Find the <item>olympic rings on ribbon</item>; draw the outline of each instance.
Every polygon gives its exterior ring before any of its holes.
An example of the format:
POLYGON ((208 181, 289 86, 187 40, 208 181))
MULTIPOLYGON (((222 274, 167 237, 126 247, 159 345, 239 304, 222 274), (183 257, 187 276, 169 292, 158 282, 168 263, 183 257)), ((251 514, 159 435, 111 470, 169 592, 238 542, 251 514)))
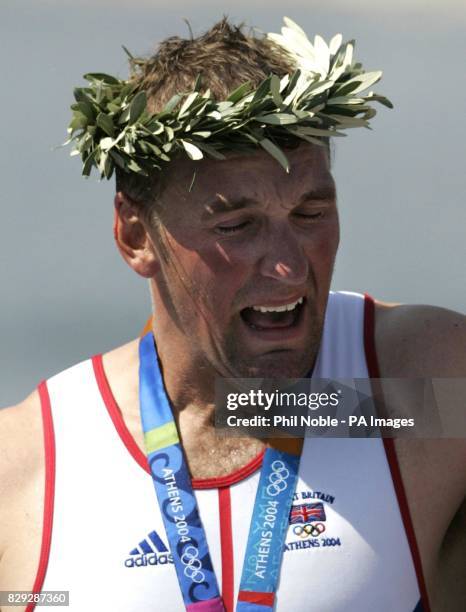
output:
POLYGON ((304 539, 310 536, 312 537, 316 537, 320 535, 324 532, 326 528, 323 523, 318 522, 316 523, 309 523, 302 525, 295 525, 293 529, 293 533, 298 536, 304 539))
POLYGON ((193 546, 187 546, 184 551, 180 558, 182 563, 185 565, 184 570, 183 570, 186 577, 190 579, 196 583, 202 583, 205 579, 205 574, 201 571, 202 563, 198 556, 199 552, 197 548, 193 546))
POLYGON ((273 497, 276 496, 283 491, 288 487, 287 479, 289 478, 290 474, 288 470, 283 462, 279 460, 275 460, 271 465, 273 471, 269 475, 269 484, 266 489, 268 495, 273 497))

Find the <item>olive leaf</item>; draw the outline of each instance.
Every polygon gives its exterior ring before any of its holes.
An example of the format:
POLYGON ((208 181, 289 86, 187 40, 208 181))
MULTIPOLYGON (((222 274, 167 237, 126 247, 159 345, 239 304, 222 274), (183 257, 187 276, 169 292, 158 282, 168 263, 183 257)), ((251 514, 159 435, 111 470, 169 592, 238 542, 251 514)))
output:
POLYGON ((288 160, 282 150, 277 146, 273 142, 266 138, 259 141, 259 145, 278 161, 283 168, 289 173, 289 164, 288 160))
POLYGON ((144 111, 147 104, 147 100, 145 91, 139 91, 135 96, 131 103, 129 107, 129 125, 134 124, 140 117, 144 111))
POLYGON ((198 160, 203 158, 203 154, 201 150, 196 146, 191 143, 184 140, 180 140, 189 157, 194 160, 198 160))

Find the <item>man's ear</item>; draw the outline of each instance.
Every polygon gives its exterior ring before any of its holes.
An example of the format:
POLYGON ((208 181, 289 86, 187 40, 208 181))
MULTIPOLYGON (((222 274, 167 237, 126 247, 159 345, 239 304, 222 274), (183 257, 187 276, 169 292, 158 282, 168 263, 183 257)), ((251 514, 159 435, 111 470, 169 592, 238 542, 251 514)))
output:
POLYGON ((114 235, 117 246, 122 256, 128 265, 136 272, 140 275, 146 278, 153 278, 158 269, 158 261, 148 231, 147 223, 143 218, 140 206, 133 202, 127 195, 122 192, 117 192, 114 201, 115 212, 114 223, 114 235))

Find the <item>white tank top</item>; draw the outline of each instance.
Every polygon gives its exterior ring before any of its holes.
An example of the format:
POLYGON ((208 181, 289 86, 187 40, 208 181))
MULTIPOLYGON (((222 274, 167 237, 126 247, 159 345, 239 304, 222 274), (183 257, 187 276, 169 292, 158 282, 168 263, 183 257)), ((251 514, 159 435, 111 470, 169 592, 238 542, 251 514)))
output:
MULTIPOLYGON (((127 430, 105 377, 100 355, 58 374, 40 386, 46 438, 47 482, 42 552, 35 589, 70 591, 70 612, 182 612, 184 608, 150 474, 144 456, 127 430)), ((347 439, 307 438, 304 445, 276 599, 276 612, 411 612, 421 610, 420 591, 424 591, 418 556, 409 516, 399 510, 407 510, 403 491, 394 486, 400 480, 391 444, 378 439, 347 439), (305 514, 311 527, 300 531, 304 524, 292 522, 293 516, 305 514)), ((258 457, 240 470, 224 478, 193 481, 214 567, 227 612, 234 610, 262 456, 258 457)), ((353 293, 330 293, 322 341, 315 369, 316 378, 368 378, 367 353, 374 353, 369 317, 372 300, 353 293)))

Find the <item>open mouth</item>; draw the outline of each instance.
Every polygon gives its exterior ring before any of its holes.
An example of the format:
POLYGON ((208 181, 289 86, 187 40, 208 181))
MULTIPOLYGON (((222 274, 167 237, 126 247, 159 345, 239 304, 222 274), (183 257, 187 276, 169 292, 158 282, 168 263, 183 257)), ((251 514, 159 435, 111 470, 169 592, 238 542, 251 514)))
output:
POLYGON ((278 329, 286 329, 295 327, 299 324, 306 301, 304 296, 293 302, 280 306, 256 306, 244 308, 240 313, 241 318, 247 326, 256 331, 264 331, 278 329))

